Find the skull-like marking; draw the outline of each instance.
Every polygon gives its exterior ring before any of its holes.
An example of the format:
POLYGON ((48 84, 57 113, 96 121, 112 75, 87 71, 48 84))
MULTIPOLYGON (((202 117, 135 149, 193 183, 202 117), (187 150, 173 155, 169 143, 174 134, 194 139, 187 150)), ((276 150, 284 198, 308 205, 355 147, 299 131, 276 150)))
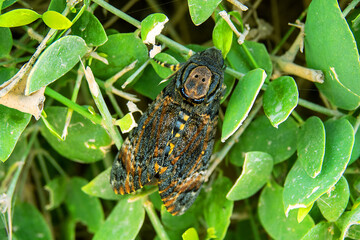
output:
POLYGON ((212 74, 210 70, 205 66, 198 66, 191 71, 184 85, 185 94, 190 98, 193 99, 200 99, 204 97, 207 93, 208 92, 211 81, 212 74))

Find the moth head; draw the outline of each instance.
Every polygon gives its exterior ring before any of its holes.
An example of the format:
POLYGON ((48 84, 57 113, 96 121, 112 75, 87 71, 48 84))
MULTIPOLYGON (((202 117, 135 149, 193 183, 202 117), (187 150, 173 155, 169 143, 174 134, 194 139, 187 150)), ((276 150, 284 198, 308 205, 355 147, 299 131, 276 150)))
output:
POLYGON ((178 79, 176 84, 181 93, 184 98, 194 103, 208 102, 214 99, 220 90, 223 82, 224 66, 224 61, 222 57, 221 51, 215 48, 210 48, 192 56, 184 65, 181 71, 181 75, 178 79))

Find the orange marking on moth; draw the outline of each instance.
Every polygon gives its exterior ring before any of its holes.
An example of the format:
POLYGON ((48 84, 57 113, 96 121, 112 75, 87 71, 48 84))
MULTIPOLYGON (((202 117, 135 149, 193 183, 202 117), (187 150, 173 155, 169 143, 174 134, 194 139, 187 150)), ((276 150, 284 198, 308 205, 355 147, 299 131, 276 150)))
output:
POLYGON ((126 176, 125 185, 125 191, 127 194, 130 193, 129 179, 129 175, 126 176))
MULTIPOLYGON (((163 102, 159 100, 159 104, 157 104, 154 108, 154 110, 150 113, 148 117, 145 121, 141 131, 137 138, 137 140, 134 151, 135 155, 138 152, 139 146, 143 135, 145 130, 145 127, 153 117, 157 111, 160 107, 161 105, 162 107, 163 102)), ((158 95, 157 100, 161 95, 162 94, 158 95)))
POLYGON ((163 174, 167 169, 167 167, 162 167, 160 171, 158 172, 161 174, 163 174))
POLYGON ((169 189, 177 184, 177 181, 172 181, 174 182, 170 182, 172 183, 170 184, 164 189, 158 192, 160 193, 160 194, 169 190, 169 189))
POLYGON ((159 172, 158 171, 160 167, 156 161, 155 163, 155 167, 154 165, 155 171, 155 172, 159 172))
POLYGON ((179 215, 177 214, 181 211, 177 211, 175 212, 171 212, 169 213, 173 216, 179 215))
POLYGON ((164 203, 165 206, 167 207, 174 204, 174 203, 176 199, 174 198, 172 198, 172 199, 165 202, 164 203))
MULTIPOLYGON (((186 152, 187 152, 190 147, 190 146, 194 145, 193 143, 200 133, 202 129, 205 125, 203 124, 196 132, 192 138, 191 138, 189 142, 180 154, 175 158, 171 161, 172 165, 175 165, 178 160, 179 160, 180 156, 181 156, 186 152)), ((196 149, 194 148, 192 148, 194 149, 190 152, 192 152, 196 149)))
POLYGON ((122 186, 120 186, 119 189, 120 194, 123 195, 125 194, 124 190, 122 186))
POLYGON ((202 179, 201 174, 194 179, 194 178, 189 179, 191 180, 180 184, 175 187, 174 191, 177 192, 175 199, 181 194, 186 191, 189 190, 194 190, 192 189, 198 190, 202 183, 202 179))
POLYGON ((116 193, 114 194, 119 194, 118 190, 115 188, 113 188, 113 191, 116 193))
POLYGON ((179 156, 175 158, 170 162, 172 163, 170 164, 175 165, 178 160, 179 160, 180 156, 179 156))
POLYGON ((141 178, 142 170, 138 165, 137 169, 138 173, 138 177, 140 177, 138 179, 140 188, 144 187, 143 186, 141 182, 141 178))
MULTIPOLYGON (((199 164, 203 156, 203 154, 200 154, 192 168, 188 171, 187 176, 187 177, 191 175, 195 170, 199 168, 199 164)), ((206 149, 208 145, 208 141, 210 133, 211 133, 212 129, 213 128, 209 127, 207 129, 205 138, 203 142, 204 142, 204 144, 202 148, 202 153, 205 152, 206 149)))
POLYGON ((159 155, 158 150, 160 135, 162 133, 161 128, 160 130, 164 118, 166 114, 165 115, 166 106, 167 106, 169 101, 167 96, 164 100, 163 105, 163 107, 158 124, 158 128, 156 132, 157 132, 156 137, 156 142, 155 146, 156 146, 154 151, 154 155, 152 156, 157 157, 159 155))
POLYGON ((167 211, 171 213, 175 208, 175 206, 173 204, 171 207, 167 208, 167 211))

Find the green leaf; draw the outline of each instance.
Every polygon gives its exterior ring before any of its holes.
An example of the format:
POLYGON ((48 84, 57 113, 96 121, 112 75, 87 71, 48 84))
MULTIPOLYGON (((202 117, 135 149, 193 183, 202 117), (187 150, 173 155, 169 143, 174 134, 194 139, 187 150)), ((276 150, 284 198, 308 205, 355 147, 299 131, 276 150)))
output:
MULTIPOLYGON (((356 232, 350 230, 356 225, 357 225, 356 228, 352 230, 356 230, 359 231, 360 217, 360 205, 358 204, 356 205, 354 205, 350 212, 345 212, 337 222, 341 231, 341 237, 338 239, 345 239, 345 237, 350 236, 350 231, 352 234, 356 234, 356 232)), ((360 234, 358 233, 357 232, 357 236, 360 236, 360 234)))
POLYGON ((230 50, 232 43, 233 36, 233 32, 227 23, 223 18, 219 18, 213 30, 212 37, 213 42, 215 47, 222 51, 223 58, 226 58, 227 55, 230 50))
POLYGON ((301 128, 299 134, 297 146, 297 150, 298 160, 306 172, 310 177, 315 178, 320 172, 322 167, 325 151, 325 130, 324 125, 320 118, 313 116, 306 120, 305 124, 301 128))
POLYGON ((341 215, 344 211, 348 204, 350 193, 349 187, 347 181, 344 177, 341 177, 334 187, 330 192, 324 194, 316 201, 319 208, 324 217, 330 222, 335 222, 341 215))
POLYGON ((179 231, 183 232, 186 228, 193 227, 198 224, 197 223, 196 214, 196 205, 191 206, 191 208, 182 215, 178 216, 174 216, 169 213, 166 209, 164 205, 162 203, 161 210, 161 220, 164 226, 172 231, 179 231))
POLYGON ((49 191, 49 196, 50 200, 48 205, 45 205, 46 209, 51 210, 57 208, 64 200, 66 195, 66 191, 67 185, 69 183, 65 177, 59 177, 52 179, 50 182, 45 185, 45 190, 49 191))
POLYGON ((120 128, 122 133, 126 133, 130 131, 135 127, 137 126, 137 125, 133 116, 132 113, 127 113, 123 118, 119 119, 116 123, 120 128))
POLYGON ((195 228, 189 228, 189 229, 185 231, 182 235, 182 239, 185 240, 199 240, 199 237, 195 228))
POLYGON ((155 13, 147 16, 141 23, 141 38, 144 43, 148 43, 155 44, 155 37, 160 34, 162 29, 164 28, 164 24, 169 20, 165 14, 159 13, 155 13))
POLYGON ((333 240, 338 239, 339 235, 341 235, 337 232, 339 231, 335 232, 336 226, 333 224, 335 223, 327 222, 320 222, 308 231, 306 234, 301 240, 312 240, 316 239, 327 240, 333 240))
POLYGON ((273 127, 266 116, 261 116, 254 120, 244 132, 238 141, 230 151, 230 161, 237 166, 242 166, 245 152, 258 151, 269 153, 273 158, 275 164, 279 163, 289 158, 295 152, 298 127, 295 121, 291 118, 289 118, 277 128, 273 127))
POLYGON ((13 40, 11 32, 9 28, 4 28, 0 27, 0 37, 1 35, 0 42, 0 58, 8 57, 11 50, 13 44, 13 40))
POLYGON ((71 28, 73 34, 79 36, 84 39, 87 45, 91 47, 103 45, 108 39, 108 38, 102 25, 98 19, 91 13, 87 11, 84 11, 84 12, 79 19, 75 22, 71 28))
POLYGON ((304 170, 299 161, 296 161, 286 178, 284 189, 284 203, 286 212, 296 208, 305 208, 316 200, 322 195, 327 192, 335 185, 342 175, 345 170, 350 158, 354 140, 354 135, 353 128, 347 120, 343 119, 339 120, 330 120, 325 123, 326 137, 326 142, 325 155, 322 169, 320 174, 315 178, 311 178, 304 170))
POLYGON ((273 161, 272 157, 268 153, 260 152, 248 152, 245 156, 245 160, 242 172, 240 176, 227 194, 226 198, 234 201, 248 198, 257 192, 269 179, 272 171, 273 165, 273 161))
POLYGON ((33 205, 26 203, 17 203, 13 211, 14 215, 13 216, 13 233, 16 237, 16 239, 40 239, 49 240, 53 239, 51 233, 50 229, 41 213, 33 205))
POLYGON ((226 195, 231 187, 232 183, 228 178, 224 177, 220 177, 212 184, 210 192, 206 199, 204 211, 204 217, 208 228, 213 228, 215 231, 216 239, 224 239, 225 236, 230 223, 230 218, 232 214, 234 202, 226 199, 226 195))
POLYGON ((4 9, 10 6, 19 1, 20 0, 4 0, 2 5, 2 9, 4 9))
POLYGON ((17 142, 20 136, 28 124, 31 118, 31 114, 24 113, 14 109, 6 107, 7 106, 0 105, 0 159, 3 163, 8 159, 14 149, 17 142))
POLYGON ((314 225, 314 223, 310 216, 306 216, 302 222, 298 224, 297 218, 297 214, 291 211, 288 217, 286 217, 284 211, 284 207, 282 199, 283 192, 283 188, 278 185, 275 182, 265 187, 262 192, 259 199, 258 211, 261 224, 272 238, 279 240, 299 239, 307 233, 314 225))
POLYGON ((163 79, 157 74, 152 66, 147 66, 144 71, 140 79, 133 85, 133 89, 135 90, 142 95, 143 95, 150 98, 150 99, 154 100, 161 91, 166 87, 169 82, 169 81, 164 82, 160 84, 160 83, 163 79))
POLYGON ((208 19, 214 11, 221 1, 222 0, 209 0, 205 1, 201 0, 188 0, 188 3, 190 15, 193 22, 196 26, 200 25, 208 19))
POLYGON ((101 226, 104 222, 104 215, 102 207, 99 199, 88 195, 84 193, 81 189, 83 186, 87 184, 87 180, 77 177, 76 178, 72 178, 68 184, 67 192, 65 200, 66 205, 71 215, 75 220, 79 221, 88 227, 88 230, 93 233, 97 232, 101 226))
POLYGON ((264 44, 259 43, 251 41, 246 41, 241 45, 238 44, 237 41, 233 41, 233 43, 229 53, 228 52, 227 59, 231 67, 232 68, 242 73, 246 73, 253 69, 253 67, 246 53, 245 46, 252 55, 259 66, 266 71, 268 78, 272 75, 272 62, 270 58, 269 54, 264 44))
POLYGON ((223 142, 231 136, 241 125, 249 113, 262 86, 266 77, 265 71, 261 69, 256 69, 247 73, 239 82, 235 88, 229 101, 224 118, 224 124, 223 122, 221 141, 223 142))
POLYGON ((140 200, 133 202, 128 202, 128 199, 124 199, 119 201, 119 203, 113 209, 103 225, 101 227, 96 233, 93 239, 96 240, 119 239, 125 239, 130 240, 135 239, 143 224, 145 216, 145 211, 142 205, 142 201, 140 200))
MULTIPOLYGON (((351 154, 351 158, 349 164, 349 165, 356 161, 360 156, 360 131, 359 128, 355 134, 355 137, 354 146, 351 154)), ((348 119, 353 126, 354 127, 355 122, 356 124, 356 119, 352 117, 348 117, 350 118, 348 119)))
POLYGON ((297 106, 298 102, 298 90, 295 82, 293 78, 288 76, 282 76, 270 82, 264 94, 263 103, 264 112, 267 116, 274 127, 278 127, 278 125, 285 121, 291 113, 293 109, 297 106))
POLYGON ((0 15, 0 27, 16 27, 26 25, 31 23, 41 17, 41 15, 40 15, 34 11, 29 9, 16 9, 0 15))
POLYGON ((224 83, 226 87, 226 91, 222 99, 221 98, 221 103, 222 103, 229 97, 232 92, 235 82, 235 78, 232 76, 226 73, 224 75, 224 83))
POLYGON ((27 85, 25 90, 25 94, 28 95, 51 83, 59 78, 69 71, 79 62, 80 58, 84 56, 88 49, 85 42, 82 38, 75 36, 65 36, 56 41, 47 48, 41 55, 33 67, 29 74, 27 81, 27 85))
POLYGON ((49 10, 56 11, 60 13, 63 12, 66 6, 66 0, 51 0, 47 10, 49 10))
POLYGON ((116 195, 113 190, 109 181, 110 177, 111 167, 109 167, 109 168, 99 174, 92 180, 89 183, 82 187, 82 190, 89 195, 98 197, 104 199, 113 200, 117 200, 123 198, 121 195, 116 195))
POLYGON ((61 14, 55 11, 53 11, 49 10, 51 11, 46 11, 42 16, 42 18, 44 22, 48 27, 59 30, 71 28, 72 22, 67 18, 61 14))
MULTIPOLYGON (((152 61, 150 62, 153 67, 155 71, 161 78, 165 79, 175 73, 169 68, 165 67, 163 67, 154 61, 152 61)), ((164 63, 172 64, 175 65, 179 63, 175 58, 170 55, 166 53, 160 53, 155 56, 155 59, 164 63)))
MULTIPOLYGON (((112 141, 105 129, 101 126, 95 124, 81 115, 73 111, 72 119, 68 127, 68 134, 65 141, 61 141, 50 132, 42 122, 40 132, 53 148, 61 155, 72 160, 83 163, 91 163, 103 159, 106 153, 112 144, 112 141)), ((65 120, 67 112, 67 108, 63 107, 50 107, 46 109, 48 122, 53 126, 58 133, 62 132, 65 124, 65 120)))
POLYGON ((107 42, 103 45, 98 48, 97 51, 100 54, 106 55, 109 65, 105 64, 97 60, 94 60, 91 66, 93 72, 95 76, 99 78, 106 79, 111 77, 136 60, 138 61, 135 68, 122 76, 117 82, 118 85, 122 85, 128 77, 132 74, 142 65, 143 65, 148 58, 148 51, 146 45, 137 37, 132 33, 123 34, 122 32, 118 34, 114 34, 109 36, 107 42))
POLYGON ((359 53, 357 49, 354 37, 347 24, 344 18, 336 0, 316 0, 311 2, 307 15, 305 26, 305 52, 307 65, 311 68, 322 70, 325 75, 325 80, 323 84, 316 84, 320 91, 329 99, 331 103, 341 108, 348 110, 355 110, 360 104, 360 85, 358 81, 360 74, 359 53))

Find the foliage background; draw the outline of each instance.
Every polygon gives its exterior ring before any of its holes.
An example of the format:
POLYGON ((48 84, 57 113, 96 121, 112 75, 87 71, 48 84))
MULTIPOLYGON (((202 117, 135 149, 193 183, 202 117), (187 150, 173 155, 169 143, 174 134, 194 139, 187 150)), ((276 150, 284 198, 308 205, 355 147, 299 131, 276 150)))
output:
POLYGON ((359 174, 360 136, 359 132, 360 72, 358 43, 359 37, 359 9, 354 8, 359 1, 314 0, 310 1, 243 1, 250 9, 243 13, 229 1, 169 1, 139 0, 106 2, 99 0, 72 3, 66 8, 63 0, 41 1, 26 1, 6 0, 2 2, 2 14, 14 9, 32 9, 34 12, 18 12, 15 18, 4 14, 0 18, 0 85, 14 77, 18 70, 37 53, 38 45, 44 44, 43 53, 20 81, 19 91, 7 92, 4 84, 0 89, 0 121, 0 205, 2 220, 0 224, 0 239, 186 239, 356 239, 360 239, 359 174), (217 140, 207 182, 193 207, 183 216, 174 217, 167 213, 161 202, 156 188, 150 186, 132 196, 116 196, 109 186, 109 171, 114 157, 126 134, 121 134, 113 120, 123 129, 133 123, 130 116, 139 117, 139 112, 129 109, 126 103, 131 99, 143 111, 165 85, 161 80, 172 73, 149 60, 148 51, 152 46, 142 42, 155 23, 164 21, 164 14, 169 20, 157 41, 166 50, 155 58, 170 63, 184 62, 189 56, 189 48, 197 52, 215 44, 226 56, 227 67, 225 81, 227 92, 222 104, 217 140), (246 31, 246 23, 251 27, 243 45, 237 44, 239 38, 219 15, 220 9, 231 13, 231 20, 240 32, 246 31), (298 51, 304 40, 298 29, 287 23, 295 23, 297 18, 305 23, 305 54, 298 51), (37 121, 29 114, 4 106, 9 102, 19 109, 22 102, 27 110, 41 119, 37 121), (135 61, 135 68, 119 77, 115 75, 135 61), (79 63, 79 56, 85 65, 90 67, 95 77, 79 63), (45 93, 44 112, 38 109, 45 93), (67 131, 66 141, 61 140, 64 127, 67 131), (100 86, 101 94, 97 92, 92 79, 100 86), (122 85, 129 79, 133 81, 123 90, 122 85), (15 100, 6 101, 6 95, 15 96, 15 100), (33 94, 21 101, 24 92, 33 94), (121 90, 134 95, 125 95, 117 90, 121 90), (50 11, 62 13, 66 18, 50 11))

